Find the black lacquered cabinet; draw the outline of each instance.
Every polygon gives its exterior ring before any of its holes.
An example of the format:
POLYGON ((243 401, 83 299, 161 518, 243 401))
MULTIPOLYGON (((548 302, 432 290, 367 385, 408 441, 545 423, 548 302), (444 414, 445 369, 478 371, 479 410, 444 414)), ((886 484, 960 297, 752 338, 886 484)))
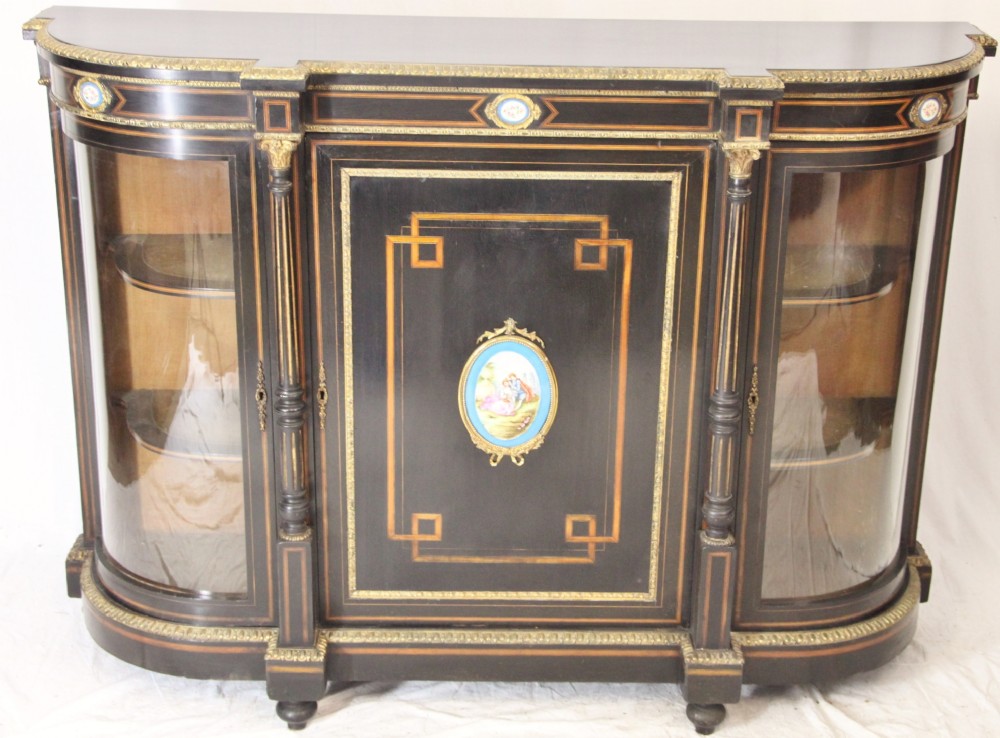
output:
POLYGON ((289 727, 303 727, 331 681, 386 679, 577 679, 681 682, 698 731, 711 733, 744 683, 785 684, 849 674, 881 664, 906 647, 932 572, 915 533, 954 202, 968 103, 994 39, 962 24, 782 26, 186 14, 55 8, 26 24, 50 95, 78 429, 84 530, 66 562, 69 593, 83 597, 89 630, 106 650, 147 668, 185 676, 263 679, 289 727), (474 42, 486 29, 509 40, 500 52, 474 42), (601 45, 537 44, 540 38, 602 39, 601 45), (405 27, 423 42, 385 44, 405 27))

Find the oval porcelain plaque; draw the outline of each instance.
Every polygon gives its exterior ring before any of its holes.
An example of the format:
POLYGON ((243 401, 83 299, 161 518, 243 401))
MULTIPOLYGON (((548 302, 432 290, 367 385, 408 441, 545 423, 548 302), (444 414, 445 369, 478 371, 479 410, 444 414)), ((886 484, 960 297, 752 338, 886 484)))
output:
POLYGON ((515 130, 529 127, 536 120, 540 117, 541 111, 537 104, 529 97, 525 95, 508 93, 494 98, 485 108, 485 113, 490 120, 500 127, 515 130))
POLYGON ((74 89, 74 95, 78 103, 85 109, 96 112, 100 112, 107 108, 110 101, 110 96, 107 90, 101 82, 93 78, 84 78, 79 80, 74 89))
POLYGON ((518 328, 513 320, 508 319, 504 328, 484 333, 478 341, 486 341, 475 350, 465 364, 458 389, 458 398, 460 414, 474 444, 490 456, 490 463, 495 466, 507 455, 517 465, 523 464, 523 455, 541 446, 555 416, 558 398, 557 382, 551 366, 543 350, 544 344, 534 333, 518 328))
POLYGON ((918 109, 918 114, 922 122, 926 124, 931 124, 940 118, 942 107, 940 101, 934 98, 928 98, 922 102, 918 109))
POLYGON ((497 111, 497 115, 501 120, 509 125, 519 125, 525 122, 531 114, 530 106, 522 99, 514 97, 509 97, 504 99, 498 104, 497 111))
POLYGON ((947 100, 939 93, 931 93, 920 97, 910 110, 910 121, 920 128, 926 128, 939 124, 947 111, 947 100))

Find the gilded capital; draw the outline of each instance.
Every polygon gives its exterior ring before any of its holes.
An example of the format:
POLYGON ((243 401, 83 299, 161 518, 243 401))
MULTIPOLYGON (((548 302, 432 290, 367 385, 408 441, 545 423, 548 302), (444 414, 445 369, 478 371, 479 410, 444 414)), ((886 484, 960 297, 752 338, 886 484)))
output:
POLYGON ((761 156, 761 147, 740 146, 738 147, 725 147, 724 149, 729 163, 729 176, 736 179, 747 178, 750 176, 753 161, 759 160, 761 156))
POLYGON ((286 136, 266 135, 260 138, 260 148, 268 155, 270 167, 274 169, 289 169, 291 165, 291 158, 302 139, 301 135, 286 136))

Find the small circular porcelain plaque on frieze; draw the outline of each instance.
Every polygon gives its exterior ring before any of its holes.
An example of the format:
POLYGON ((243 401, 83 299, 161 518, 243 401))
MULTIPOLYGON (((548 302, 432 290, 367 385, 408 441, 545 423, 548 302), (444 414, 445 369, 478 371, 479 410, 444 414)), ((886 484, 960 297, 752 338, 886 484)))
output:
POLYGON ((919 98, 911 107, 909 117, 912 123, 919 128, 931 127, 941 122, 947 110, 947 100, 940 93, 930 93, 919 98))
POLYGON ((541 111, 537 104, 529 97, 518 94, 505 94, 496 97, 486 107, 486 115, 491 121, 502 128, 513 129, 520 129, 527 128, 540 117, 541 111))
POLYGON ((73 90, 75 99, 84 110, 95 112, 101 112, 107 108, 111 100, 110 92, 99 80, 89 77, 84 77, 77 82, 73 90))

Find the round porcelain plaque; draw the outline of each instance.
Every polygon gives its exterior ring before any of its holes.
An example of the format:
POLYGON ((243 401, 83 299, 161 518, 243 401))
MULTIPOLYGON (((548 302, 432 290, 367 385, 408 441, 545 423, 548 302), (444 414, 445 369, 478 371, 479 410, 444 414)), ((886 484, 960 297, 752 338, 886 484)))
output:
POLYGON ((487 116, 496 124, 501 127, 511 129, 520 129, 528 127, 540 116, 540 110, 536 103, 529 97, 517 94, 506 94, 494 98, 486 109, 487 116))
POLYGON ((510 125, 518 125, 524 123, 529 117, 531 113, 529 106, 522 100, 518 98, 505 98, 499 103, 497 111, 498 117, 504 122, 510 125))
POLYGON ((77 101, 84 109, 97 112, 103 111, 108 105, 110 101, 110 97, 108 92, 104 85, 98 80, 91 78, 85 78, 78 81, 74 89, 74 95, 77 101))
POLYGON ((918 127, 924 128, 936 125, 943 119, 947 108, 947 103, 944 97, 936 92, 919 98, 910 111, 910 121, 918 127))

